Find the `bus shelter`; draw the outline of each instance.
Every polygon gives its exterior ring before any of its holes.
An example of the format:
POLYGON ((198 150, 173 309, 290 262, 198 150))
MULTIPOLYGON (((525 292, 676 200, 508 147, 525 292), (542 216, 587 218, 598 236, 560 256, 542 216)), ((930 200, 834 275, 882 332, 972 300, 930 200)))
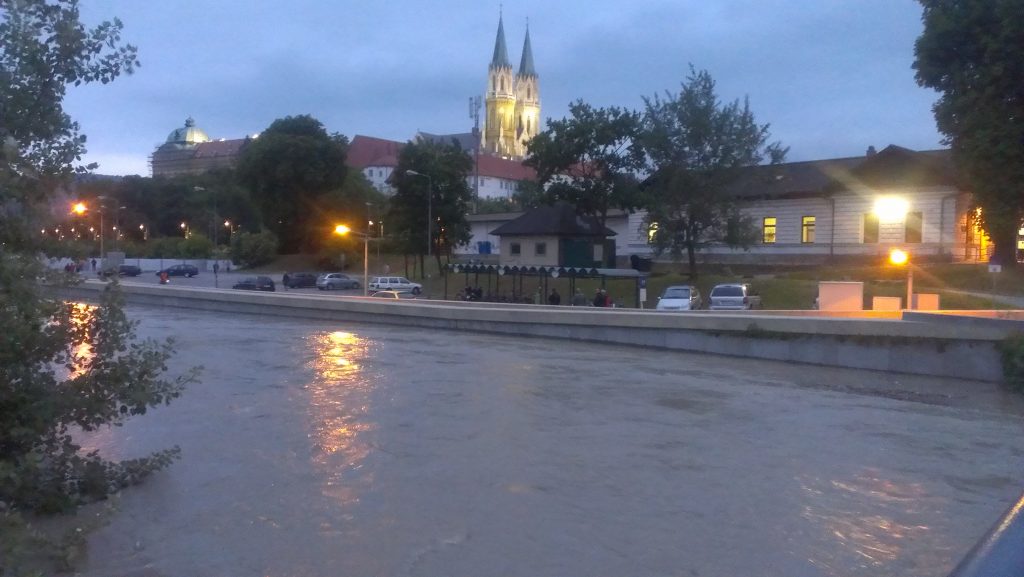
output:
POLYGON ((533 296, 539 287, 543 295, 548 295, 551 282, 557 279, 568 282, 568 294, 564 295, 565 302, 575 293, 578 279, 599 279, 601 289, 613 290, 608 284, 615 281, 616 287, 612 294, 632 294, 634 307, 640 308, 641 288, 646 286, 647 274, 631 269, 551 266, 509 266, 492 264, 452 263, 445 266, 446 271, 444 284, 445 300, 449 299, 449 278, 454 279, 461 277, 464 282, 454 290, 456 295, 466 287, 474 288, 480 296, 479 300, 494 302, 533 302, 533 296))

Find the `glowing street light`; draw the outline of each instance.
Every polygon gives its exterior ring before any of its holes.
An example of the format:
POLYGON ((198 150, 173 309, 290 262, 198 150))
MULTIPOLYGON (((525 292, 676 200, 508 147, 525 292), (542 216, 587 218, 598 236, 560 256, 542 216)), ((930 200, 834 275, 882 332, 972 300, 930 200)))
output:
POLYGON ((910 262, 909 253, 900 249, 892 249, 889 256, 890 262, 896 266, 907 266, 907 293, 906 310, 913 310, 913 268, 910 262))
POLYGON ((80 216, 86 213, 88 209, 87 208, 86 204, 82 202, 77 203, 73 204, 71 209, 75 214, 80 216))
POLYGON ((187 239, 190 235, 190 231, 188 226, 186 222, 181 222, 179 226, 183 232, 183 236, 187 239))
POLYGON ((368 245, 369 235, 367 234, 354 231, 349 227, 343 224, 340 224, 335 226, 334 233, 341 235, 354 234, 362 237, 364 242, 363 276, 363 286, 364 296, 368 296, 368 245))

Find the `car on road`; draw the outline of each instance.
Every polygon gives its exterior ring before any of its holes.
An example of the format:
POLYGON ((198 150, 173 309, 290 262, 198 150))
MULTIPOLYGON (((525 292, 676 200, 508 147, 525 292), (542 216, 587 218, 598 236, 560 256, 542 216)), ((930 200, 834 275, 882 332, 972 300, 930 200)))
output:
POLYGON ((285 284, 287 288, 303 288, 316 287, 319 276, 315 273, 307 272, 296 272, 294 273, 286 273, 285 276, 288 280, 285 284))
POLYGON ((233 289, 262 291, 273 292, 276 290, 274 280, 267 276, 258 276, 254 277, 247 277, 233 285, 233 289))
POLYGON ((359 281, 343 273, 328 273, 320 276, 316 281, 315 286, 320 290, 356 289, 361 287, 359 281))
POLYGON ((188 264, 176 264, 160 270, 155 273, 158 277, 165 273, 169 276, 184 276, 190 278, 199 274, 199 270, 196 266, 188 264))
POLYGON ((667 287, 659 298, 656 306, 656 310, 663 311, 680 311, 699 310, 702 306, 702 299, 700 291, 697 287, 689 285, 676 285, 667 287))
POLYGON ((734 284, 724 284, 716 285, 709 294, 709 309, 714 310, 749 310, 762 308, 761 297, 756 289, 750 284, 736 283, 734 284))
POLYGON ((408 280, 404 277, 373 277, 368 285, 371 291, 391 290, 398 291, 409 291, 416 295, 422 294, 422 285, 408 280))
POLYGON ((410 291, 386 290, 381 290, 373 293, 369 296, 376 298, 394 300, 418 299, 418 296, 410 291))
POLYGON ((138 265, 122 264, 118 268, 118 274, 121 276, 129 276, 133 277, 141 275, 141 269, 138 265))

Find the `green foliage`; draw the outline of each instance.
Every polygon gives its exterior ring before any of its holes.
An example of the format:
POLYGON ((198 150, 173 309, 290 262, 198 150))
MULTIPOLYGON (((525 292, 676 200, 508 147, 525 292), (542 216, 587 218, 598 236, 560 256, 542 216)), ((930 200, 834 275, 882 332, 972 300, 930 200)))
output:
POLYGON ((999 348, 1003 368, 1004 380, 1006 385, 1019 392, 1024 392, 1024 334, 1018 333, 1008 337, 1000 343, 999 348))
POLYGON ((471 237, 469 224, 466 218, 472 198, 472 191, 466 180, 473 166, 472 158, 456 144, 442 144, 426 141, 409 143, 402 150, 393 176, 397 189, 390 202, 390 208, 386 220, 390 229, 412 233, 393 237, 401 244, 403 252, 410 254, 427 254, 427 215, 429 211, 433 219, 431 242, 432 252, 439 257, 450 252, 453 247, 469 242, 471 237), (410 170, 418 174, 409 174, 410 170))
POLYGON ((751 222, 744 220, 729 189, 744 168, 757 165, 767 159, 774 163, 782 162, 786 151, 777 143, 769 143, 768 125, 757 125, 747 101, 721 104, 715 91, 715 83, 707 71, 696 72, 691 66, 691 72, 679 93, 645 98, 646 109, 640 139, 650 163, 649 170, 652 176, 645 182, 647 225, 657 227, 651 242, 658 254, 668 253, 676 259, 687 253, 691 274, 696 274, 696 250, 710 242, 722 242, 742 246, 754 239, 751 222))
POLYGON ((529 158, 523 162, 537 171, 539 186, 546 191, 539 199, 537 194, 526 198, 529 205, 542 198, 545 204, 565 201, 575 206, 578 213, 597 217, 604 226, 608 211, 613 208, 628 210, 638 207, 637 184, 634 175, 643 168, 643 152, 637 142, 640 118, 638 113, 615 107, 596 109, 580 100, 570 105, 571 117, 560 120, 548 120, 547 127, 527 144, 529 158))
POLYGON ((242 267, 253 267, 272 262, 278 253, 278 242, 276 237, 271 231, 263 231, 259 233, 239 233, 235 234, 231 244, 231 260, 242 267))
MULTIPOLYGON (((135 340, 134 325, 125 317, 115 281, 104 293, 100 307, 92 308, 69 304, 48 296, 45 285, 62 286, 75 281, 68 275, 46 269, 40 256, 75 254, 81 248, 43 244, 38 231, 55 225, 48 209, 55 190, 66 186, 86 141, 62 107, 66 86, 97 81, 106 83, 137 66, 134 47, 120 44, 120 21, 106 22, 89 31, 79 21, 76 0, 11 0, 0 3, 0 215, 0 342, 0 536, 0 573, 10 568, 10 550, 32 558, 36 539, 19 539, 16 528, 23 512, 70 511, 82 503, 103 498, 166 465, 178 455, 176 447, 136 460, 111 463, 95 452, 83 454, 70 431, 90 431, 123 424, 127 419, 176 398, 196 373, 191 371, 171 380, 163 377, 172 344, 135 340)), ((53 574, 49 566, 39 574, 53 574)))
POLYGON ((179 256, 183 258, 208 258, 212 255, 214 247, 213 242, 203 234, 191 233, 189 237, 180 241, 179 248, 180 252, 179 256))
POLYGON ((977 202, 982 208, 982 222, 996 245, 996 259, 1008 268, 1015 265, 1016 236, 1024 214, 1024 98, 1024 13, 1019 0, 920 0, 923 7, 924 31, 915 43, 915 67, 918 84, 937 90, 941 96, 934 106, 937 127, 953 150, 954 156, 977 202))
POLYGON ((314 249, 323 241, 321 231, 327 228, 324 219, 332 216, 323 214, 323 196, 342 187, 346 173, 345 163, 348 141, 342 134, 330 135, 319 121, 307 115, 277 119, 246 147, 239 162, 238 173, 241 182, 248 187, 263 217, 263 226, 273 232, 280 240, 283 251, 288 253, 314 249))

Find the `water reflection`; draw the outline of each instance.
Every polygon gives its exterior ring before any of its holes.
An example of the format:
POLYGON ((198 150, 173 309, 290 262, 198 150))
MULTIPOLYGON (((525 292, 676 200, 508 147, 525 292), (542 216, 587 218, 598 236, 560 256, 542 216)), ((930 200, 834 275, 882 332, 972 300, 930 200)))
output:
POLYGON ((314 462, 326 471, 324 494, 343 504, 348 504, 358 500, 360 487, 372 480, 359 475, 358 471, 370 448, 364 435, 376 427, 369 419, 370 402, 369 394, 374 386, 364 367, 369 353, 369 342, 355 334, 341 331, 336 332, 315 334, 307 339, 312 352, 313 381, 307 385, 313 429, 311 436, 315 443, 314 462))
POLYGON ((819 543, 809 561, 822 570, 824 574, 848 577, 858 575, 877 575, 882 568, 889 572, 904 566, 914 574, 940 574, 947 569, 943 555, 933 555, 940 547, 921 545, 932 538, 931 527, 918 522, 928 517, 927 512, 936 506, 924 487, 918 483, 903 483, 882 477, 880 471, 868 469, 849 479, 804 478, 800 480, 805 504, 801 516, 820 531, 815 541, 819 543), (925 554, 915 558, 909 558, 910 550, 925 554), (906 545, 914 545, 911 550, 906 549, 906 545))

